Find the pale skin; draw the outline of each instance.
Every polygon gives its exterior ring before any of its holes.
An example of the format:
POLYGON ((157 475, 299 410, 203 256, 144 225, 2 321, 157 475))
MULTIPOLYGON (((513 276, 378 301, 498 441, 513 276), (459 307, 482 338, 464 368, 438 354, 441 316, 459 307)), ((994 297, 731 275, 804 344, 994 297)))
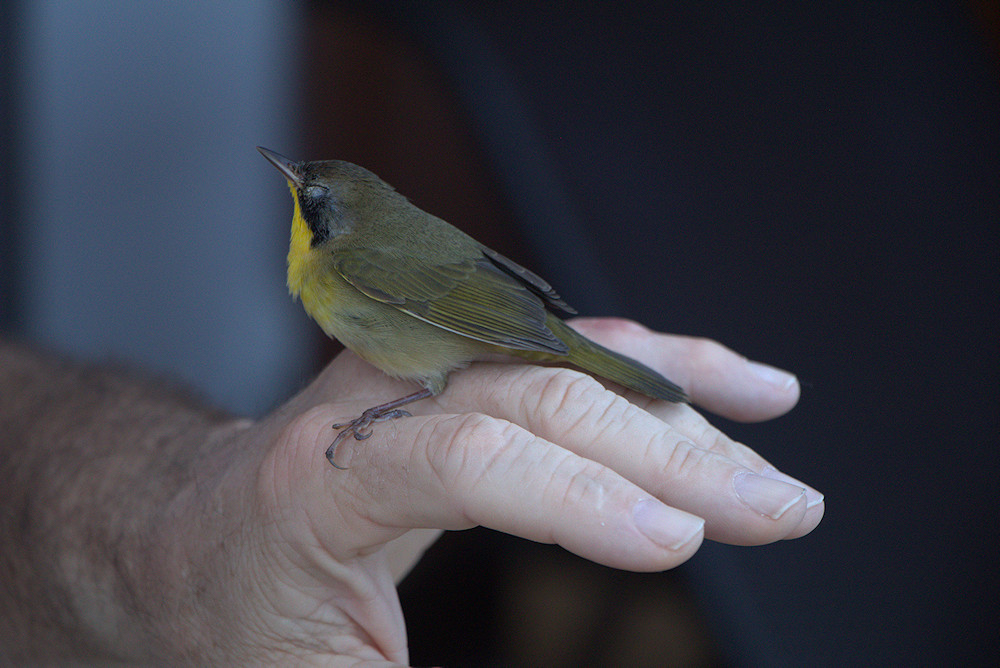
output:
MULTIPOLYGON (((107 372, 84 374, 0 341, 0 471, 3 475, 0 567, 15 576, 0 591, 0 659, 18 663, 119 661, 138 664, 376 666, 407 664, 406 632, 394 587, 441 532, 482 525, 531 540, 558 544, 588 560, 631 571, 668 570, 693 557, 704 539, 752 546, 804 536, 819 524, 825 507, 820 493, 778 471, 752 450, 727 438, 690 406, 653 401, 631 393, 620 396, 575 370, 486 361, 454 373, 444 394, 412 405, 413 417, 376 424, 370 440, 345 442, 339 458, 349 471, 330 468, 323 453, 333 435, 331 425, 373 404, 412 391, 412 385, 388 378, 350 353, 341 354, 301 393, 259 422, 231 419, 143 381, 107 372)), ((657 334, 628 321, 580 318, 573 325, 595 341, 629 354, 682 384, 701 408, 742 421, 761 421, 783 414, 796 404, 800 389, 793 376, 748 360, 712 341, 657 334)))

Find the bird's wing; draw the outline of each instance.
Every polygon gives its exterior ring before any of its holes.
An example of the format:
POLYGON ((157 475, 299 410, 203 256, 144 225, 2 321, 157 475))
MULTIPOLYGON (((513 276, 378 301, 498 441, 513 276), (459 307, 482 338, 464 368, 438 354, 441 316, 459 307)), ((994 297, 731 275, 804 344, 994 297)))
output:
POLYGON ((333 251, 334 267, 341 276, 368 297, 392 305, 422 320, 467 337, 509 348, 565 354, 569 348, 546 327, 546 302, 567 312, 573 312, 544 281, 526 270, 528 278, 518 275, 516 263, 505 259, 509 266, 487 255, 445 263, 432 264, 402 252, 363 248, 333 251))

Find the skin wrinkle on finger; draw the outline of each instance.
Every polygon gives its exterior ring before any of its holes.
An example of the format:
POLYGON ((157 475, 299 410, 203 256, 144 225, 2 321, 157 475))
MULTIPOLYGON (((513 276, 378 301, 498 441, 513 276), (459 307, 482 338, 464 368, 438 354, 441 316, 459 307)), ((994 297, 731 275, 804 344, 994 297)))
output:
POLYGON ((701 448, 690 442, 683 441, 676 444, 665 444, 664 449, 670 454, 661 481, 648 488, 667 504, 690 510, 706 519, 706 537, 731 543, 753 545, 783 539, 796 530, 804 515, 804 507, 798 510, 789 509, 779 518, 773 519, 749 508, 733 491, 733 480, 755 472, 721 454, 701 448), (692 493, 685 490, 703 490, 692 493))
MULTIPOLYGON (((549 470, 540 494, 542 501, 551 507, 559 507, 572 508, 587 500, 589 493, 593 493, 593 489, 601 485, 593 480, 594 471, 586 471, 580 467, 570 475, 567 483, 560 472, 571 464, 571 454, 564 451, 561 456, 547 458, 545 469, 549 470)), ((547 531, 535 539, 539 542, 566 545, 565 539, 558 525, 550 525, 547 531)), ((601 507, 603 505, 605 494, 602 488, 599 494, 601 507)))
POLYGON ((688 541, 676 551, 653 542, 649 536, 641 533, 634 523, 632 509, 649 496, 636 488, 626 491, 621 477, 613 471, 591 460, 582 460, 563 450, 551 468, 547 467, 546 486, 541 495, 542 505, 560 514, 571 513, 578 517, 572 522, 559 522, 550 524, 547 534, 534 536, 533 540, 555 543, 578 554, 584 554, 595 549, 594 542, 599 541, 600 562, 624 564, 634 560, 639 551, 649 551, 658 558, 649 562, 656 565, 632 566, 628 568, 643 570, 660 570, 675 566, 690 557, 697 548, 688 541))
POLYGON ((466 492, 472 492, 487 476, 506 473, 496 471, 513 449, 521 450, 521 445, 527 435, 512 423, 480 413, 470 413, 456 418, 458 425, 453 434, 441 447, 426 448, 431 469, 443 487, 453 486, 457 483, 463 486, 466 492))
POLYGON ((513 424, 483 416, 437 416, 426 419, 458 432, 452 448, 439 447, 443 456, 465 460, 441 465, 416 453, 407 484, 424 491, 420 494, 419 507, 434 506, 441 515, 422 516, 418 506, 404 510, 410 515, 391 517, 390 507, 383 506, 376 518, 384 517, 396 525, 439 525, 460 521, 470 526, 479 524, 536 541, 556 541, 567 549, 604 564, 636 570, 659 570, 675 565, 694 552, 688 549, 665 555, 663 547, 652 543, 631 524, 630 506, 649 495, 607 467, 580 457, 513 424), (597 490, 586 481, 591 476, 602 485, 599 504, 592 498, 597 490), (440 509, 441 497, 454 499, 446 509, 440 509), (469 459, 469 451, 482 451, 469 459))
MULTIPOLYGON (((757 474, 763 473, 769 469, 778 471, 771 463, 751 448, 730 438, 715 427, 696 411, 688 408, 685 419, 675 419, 684 433, 694 437, 696 441, 708 444, 707 449, 731 460, 757 474)), ((808 519, 800 530, 794 531, 787 538, 800 537, 810 532, 822 518, 824 511, 821 507, 823 495, 806 484, 793 478, 789 480, 806 488, 810 502, 808 519)))
MULTIPOLYGON (((541 458, 526 458, 525 451, 531 446, 545 443, 514 423, 483 415, 470 414, 456 417, 461 420, 451 439, 451 447, 439 448, 443 462, 436 461, 439 457, 428 458, 429 465, 445 495, 463 502, 455 510, 469 526, 486 524, 484 516, 493 512, 486 507, 491 503, 496 503, 498 507, 515 507, 514 501, 508 504, 495 497, 495 488, 523 489, 536 483, 531 477, 544 479, 544 487, 533 493, 545 498, 552 495, 552 488, 560 479, 558 473, 572 456, 569 452, 545 444, 547 450, 541 458), (519 461, 535 461, 531 466, 518 465, 519 461), (503 484, 498 486, 498 480, 503 480, 503 484)), ((516 515, 508 514, 500 520, 506 522, 517 521, 516 515)), ((531 536, 535 540, 546 540, 544 536, 531 536)))
MULTIPOLYGON (((464 482, 464 497, 467 501, 462 509, 465 517, 477 524, 482 524, 483 508, 476 507, 483 497, 484 488, 492 493, 497 486, 497 480, 504 480, 503 486, 515 490, 521 490, 537 483, 538 474, 556 466, 552 459, 558 460, 569 455, 566 451, 542 440, 514 423, 487 417, 491 429, 484 434, 489 439, 480 446, 488 452, 487 458, 480 463, 473 476, 464 482), (526 451, 540 446, 546 448, 542 458, 532 467, 523 466, 520 462, 532 460, 526 451), (498 424, 501 430, 493 434, 498 424)), ((504 507, 501 499, 489 498, 495 503, 497 508, 504 507)), ((474 437, 483 437, 482 431, 477 423, 474 437)), ((515 517, 509 516, 504 520, 511 521, 515 517)))
MULTIPOLYGON (((538 396, 536 406, 541 409, 551 402, 552 406, 544 413, 552 415, 582 414, 581 408, 596 404, 607 403, 609 392, 592 377, 579 371, 561 368, 549 373, 534 374, 528 389, 538 396), (537 390, 533 390, 535 385, 539 386, 537 390)), ((531 414, 527 405, 522 403, 522 408, 526 414, 531 414)))
MULTIPOLYGON (((768 465, 767 461, 750 448, 731 439, 712 424, 693 408, 685 407, 683 411, 672 411, 669 425, 685 438, 697 444, 703 448, 724 456, 752 470, 759 471, 762 467, 768 465)), ((650 407, 651 414, 658 418, 662 419, 662 407, 654 405, 650 407)))
MULTIPOLYGON (((587 376, 573 372, 535 367, 520 376, 527 386, 517 392, 523 396, 540 396, 536 402, 519 401, 518 408, 521 414, 509 414, 505 416, 552 442, 557 442, 582 455, 608 464, 612 458, 607 456, 615 449, 608 446, 626 436, 629 447, 636 447, 638 435, 643 435, 643 448, 662 448, 663 443, 687 440, 686 435, 677 433, 671 425, 664 422, 623 398, 605 389, 587 376), (585 401, 573 399, 581 395, 594 398, 585 401)), ((506 406, 502 404, 491 407, 491 411, 501 414, 506 406)))
MULTIPOLYGON (((664 448, 668 453, 666 461, 660 469, 670 481, 684 480, 694 477, 705 469, 705 461, 713 455, 709 452, 688 441, 681 441, 668 445, 664 443, 664 448)), ((652 458, 657 459, 654 454, 652 458)))
MULTIPOLYGON (((638 484, 687 510, 703 515, 698 504, 708 503, 717 510, 708 530, 710 537, 743 543, 770 542, 788 531, 785 524, 765 526, 756 518, 750 518, 746 535, 738 536, 726 527, 740 525, 723 520, 726 513, 741 514, 745 510, 734 502, 727 506, 719 499, 727 497, 728 483, 721 479, 713 483, 718 494, 682 495, 673 492, 679 485, 666 485, 660 476, 654 476, 661 463, 644 458, 644 453, 653 450, 657 439, 672 445, 683 440, 692 442, 700 449, 715 453, 719 460, 710 466, 724 466, 727 470, 746 469, 759 473, 768 463, 747 446, 732 441, 691 407, 652 402, 649 407, 651 414, 610 392, 586 403, 566 400, 566 394, 558 391, 560 378, 568 382, 579 377, 571 370, 498 364, 490 367, 490 374, 506 392, 483 391, 475 384, 467 384, 461 372, 454 377, 449 408, 463 410, 465 401, 489 413, 520 424, 546 439, 610 466, 638 484), (538 396, 539 388, 547 388, 549 397, 538 396), (510 395, 523 398, 511 407, 510 395), (608 443, 626 444, 627 451, 608 443), (622 414, 614 414, 614 406, 621 406, 622 414), (648 434, 645 444, 636 435, 648 434), (759 532, 759 540, 748 536, 759 532), (500 402, 491 406, 491 400, 500 402)), ((808 533, 822 517, 822 511, 811 514, 801 533, 808 533)), ((700 483, 691 478, 687 486, 697 488, 700 483)), ((585 380, 578 387, 587 388, 591 381, 585 380)), ((449 393, 445 393, 442 401, 449 401, 449 393)))
MULTIPOLYGON (((710 442, 712 448, 752 469, 763 466, 766 462, 746 447, 731 441, 692 408, 663 402, 649 401, 647 410, 604 388, 590 377, 572 370, 525 366, 508 376, 501 367, 496 382, 508 389, 503 395, 488 392, 476 395, 477 386, 465 388, 461 374, 456 376, 456 395, 459 405, 450 407, 460 409, 466 398, 471 405, 490 406, 489 410, 526 427, 529 431, 541 433, 547 439, 556 442, 580 432, 585 432, 595 440, 611 441, 626 432, 644 431, 649 434, 669 434, 703 445, 702 441, 710 442), (510 413, 506 400, 512 392, 521 397, 516 412, 510 413)), ((578 450, 589 457, 593 446, 578 450)))
MULTIPOLYGON (((549 426, 549 439, 558 442, 562 436, 579 431, 587 422, 608 427, 627 419, 636 408, 620 396, 608 390, 590 376, 572 370, 562 369, 551 375, 539 368, 523 397, 532 396, 531 386, 538 385, 537 398, 533 406, 524 400, 519 404, 522 412, 517 418, 525 424, 529 430, 536 431, 539 421, 546 420, 549 426)), ((603 427, 595 431, 590 426, 596 440, 602 436, 603 427)))
MULTIPOLYGON (((596 517, 603 517, 608 515, 609 492, 602 478, 606 475, 607 470, 591 462, 586 462, 582 468, 578 466, 566 476, 561 471, 576 465, 568 455, 557 463, 542 496, 543 500, 552 496, 556 507, 577 508, 587 508, 589 513, 596 517)), ((553 524, 545 542, 562 545, 572 545, 575 541, 574 537, 567 535, 563 525, 553 524)))
MULTIPOLYGON (((465 494, 460 495, 468 500, 463 510, 465 516, 473 523, 484 524, 484 513, 489 512, 484 504, 500 501, 500 507, 512 510, 520 505, 514 498, 509 504, 495 498, 495 491, 482 489, 486 487, 495 487, 497 478, 514 475, 511 469, 518 470, 516 479, 507 480, 502 487, 515 490, 530 489, 540 479, 544 483, 531 494, 540 498, 540 504, 547 508, 564 507, 571 494, 566 488, 564 469, 572 465, 578 466, 573 475, 582 474, 578 461, 573 461, 571 453, 560 448, 548 447, 540 459, 534 456, 532 466, 512 466, 523 458, 524 450, 530 443, 526 440, 523 445, 515 449, 507 442, 495 448, 489 462, 473 479, 463 485, 465 494)), ((558 542, 558 532, 550 525, 542 534, 531 536, 532 540, 558 542)), ((520 523, 516 514, 503 513, 502 521, 520 523)), ((537 444, 543 443, 528 432, 520 431, 519 436, 523 434, 537 444)), ((584 490, 574 490, 575 494, 584 490)), ((587 471, 590 476, 594 471, 587 471)))
POLYGON ((411 505, 409 510, 426 505, 434 505, 446 500, 452 505, 447 513, 437 513, 425 520, 448 529, 462 529, 477 525, 476 514, 468 505, 470 499, 475 497, 477 489, 492 482, 490 478, 509 474, 513 464, 535 437, 516 424, 479 413, 433 417, 422 429, 430 429, 426 436, 420 435, 413 441, 416 446, 411 457, 423 461, 414 463, 411 470, 407 472, 407 486, 422 491, 423 498, 411 505), (429 474, 420 479, 413 476, 422 470, 429 474))
POLYGON ((543 498, 555 493, 559 494, 559 498, 555 500, 558 506, 569 507, 583 505, 593 510, 597 514, 602 514, 605 509, 605 505, 607 498, 607 491, 600 479, 606 469, 587 460, 582 467, 577 465, 570 473, 567 479, 560 479, 562 468, 574 465, 568 452, 561 460, 556 462, 543 494, 543 498))
POLYGON ((352 541, 357 542, 364 536, 368 536, 372 546, 377 546, 388 540, 394 540, 411 526, 435 526, 448 530, 464 529, 474 526, 458 516, 453 508, 426 515, 414 511, 419 508, 432 507, 449 498, 447 480, 437 463, 441 451, 454 447, 454 421, 468 416, 439 415, 428 417, 422 416, 389 421, 394 429, 386 432, 379 424, 372 437, 361 442, 347 441, 346 445, 359 450, 357 457, 351 461, 347 473, 328 468, 324 473, 334 479, 333 495, 336 499, 348 486, 356 489, 349 494, 355 498, 356 511, 365 522, 353 528, 352 541), (434 448, 424 447, 428 443, 436 444, 434 448))
POLYGON ((758 472, 769 464, 767 460, 747 446, 732 439, 709 423, 706 423, 704 432, 699 441, 708 445, 706 449, 737 462, 749 469, 758 472))
MULTIPOLYGON (((561 384, 545 377, 553 370, 540 368, 518 375, 519 381, 528 383, 524 393, 531 394, 531 385, 549 389, 554 397, 535 402, 535 412, 524 415, 503 414, 506 405, 493 406, 489 411, 525 425, 530 430, 583 456, 609 466, 667 503, 706 518, 708 537, 745 544, 769 542, 783 538, 792 530, 787 515, 778 520, 764 519, 748 510, 731 492, 731 476, 738 472, 758 472, 767 462, 748 448, 729 439, 690 407, 673 412, 683 431, 674 430, 671 425, 609 393, 622 409, 622 414, 601 421, 603 406, 590 403, 585 411, 572 411, 576 403, 562 401, 561 384), (563 416, 547 413, 560 406, 567 406, 563 416), (608 443, 626 443, 625 447, 610 447, 608 443), (645 444, 640 442, 644 433, 647 439, 645 444)), ((532 403, 520 401, 514 409, 523 410, 532 403)))

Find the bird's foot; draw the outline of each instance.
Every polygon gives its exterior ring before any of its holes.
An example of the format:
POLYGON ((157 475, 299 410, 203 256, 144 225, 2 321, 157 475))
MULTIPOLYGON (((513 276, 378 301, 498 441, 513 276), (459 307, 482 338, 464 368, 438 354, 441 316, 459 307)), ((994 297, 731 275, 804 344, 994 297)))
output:
POLYGON ((413 416, 407 411, 399 409, 382 410, 380 406, 366 410, 358 417, 348 422, 333 424, 332 428, 341 430, 326 451, 326 456, 331 465, 340 470, 348 469, 335 463, 335 456, 337 448, 343 440, 352 435, 357 441, 366 440, 372 436, 371 424, 399 418, 413 416))
POLYGON ((411 413, 398 408, 403 405, 426 398, 432 395, 430 390, 424 389, 396 400, 367 409, 358 417, 348 422, 334 424, 332 428, 341 430, 326 451, 326 456, 331 465, 338 469, 345 471, 347 467, 339 466, 335 461, 336 451, 341 442, 351 435, 357 440, 366 440, 372 436, 371 424, 403 417, 411 417, 411 413))

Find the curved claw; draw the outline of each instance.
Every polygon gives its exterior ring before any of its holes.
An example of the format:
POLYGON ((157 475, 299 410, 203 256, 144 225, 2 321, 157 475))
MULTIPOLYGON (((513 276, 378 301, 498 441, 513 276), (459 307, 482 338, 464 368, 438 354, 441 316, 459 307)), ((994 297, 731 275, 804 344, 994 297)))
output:
POLYGON ((337 435, 337 436, 327 449, 325 455, 331 465, 338 470, 347 470, 348 467, 341 466, 336 463, 335 460, 336 451, 339 444, 347 433, 350 433, 348 431, 344 431, 337 435))

